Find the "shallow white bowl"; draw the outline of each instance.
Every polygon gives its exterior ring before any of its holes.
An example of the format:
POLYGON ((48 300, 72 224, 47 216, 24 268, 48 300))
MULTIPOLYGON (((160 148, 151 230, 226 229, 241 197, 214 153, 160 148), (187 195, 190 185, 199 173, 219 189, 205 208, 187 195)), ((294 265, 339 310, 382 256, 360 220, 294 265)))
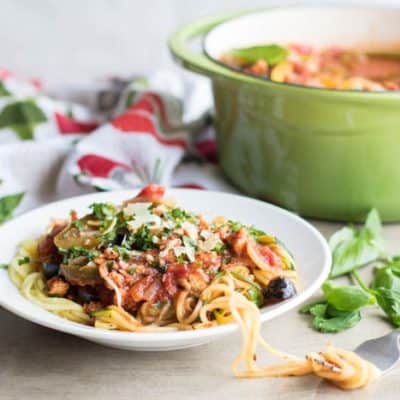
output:
MULTIPOLYGON (((217 192, 183 189, 168 190, 168 194, 174 196, 182 207, 195 212, 202 213, 207 218, 222 215, 249 225, 253 225, 275 235, 285 243, 293 255, 298 267, 299 279, 299 293, 294 297, 279 304, 263 308, 261 312, 262 321, 267 321, 290 310, 311 296, 328 276, 331 260, 330 252, 327 243, 320 233, 308 223, 292 213, 264 202, 240 196, 217 192)), ((235 323, 201 330, 158 333, 130 333, 97 329, 69 321, 48 312, 25 299, 9 279, 7 271, 0 270, 0 305, 19 316, 43 326, 75 335, 106 346, 132 350, 171 350, 200 345, 237 330, 235 323)), ((0 262, 9 262, 14 255, 19 244, 23 240, 37 237, 43 233, 51 217, 67 217, 71 209, 75 209, 80 214, 88 211, 87 206, 96 201, 109 201, 117 203, 135 195, 135 190, 92 194, 73 198, 47 205, 13 219, 0 227, 0 262)))

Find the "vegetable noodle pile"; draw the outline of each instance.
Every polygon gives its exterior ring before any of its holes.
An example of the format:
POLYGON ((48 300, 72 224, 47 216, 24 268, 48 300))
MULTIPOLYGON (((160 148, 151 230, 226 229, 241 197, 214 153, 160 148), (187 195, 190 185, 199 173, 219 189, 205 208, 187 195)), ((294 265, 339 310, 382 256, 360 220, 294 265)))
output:
POLYGON ((232 316, 228 305, 221 300, 220 278, 228 274, 236 291, 240 292, 246 299, 260 307, 287 299, 296 293, 295 283, 297 275, 292 258, 289 253, 276 238, 260 230, 218 216, 211 224, 201 216, 179 208, 164 199, 164 188, 156 185, 150 185, 135 197, 118 206, 108 203, 95 203, 91 205, 91 213, 79 218, 74 211, 68 220, 55 220, 47 232, 38 242, 29 261, 19 256, 10 272, 15 283, 23 289, 24 294, 47 309, 69 319, 101 328, 134 331, 194 329, 232 322, 232 316))

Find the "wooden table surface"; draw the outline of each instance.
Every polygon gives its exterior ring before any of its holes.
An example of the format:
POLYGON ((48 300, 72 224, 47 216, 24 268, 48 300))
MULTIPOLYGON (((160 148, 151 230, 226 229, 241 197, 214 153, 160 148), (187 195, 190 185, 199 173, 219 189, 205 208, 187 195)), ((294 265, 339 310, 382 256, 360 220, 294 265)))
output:
MULTIPOLYGON (((141 399, 147 400, 158 399, 168 400, 207 399, 230 400, 241 399, 262 400, 345 399, 400 399, 400 367, 363 391, 343 392, 313 377, 293 378, 240 380, 232 377, 231 364, 240 347, 240 335, 236 333, 210 344, 185 350, 158 353, 125 351, 102 347, 84 340, 35 325, 0 309, 0 400, 30 400, 49 399, 53 400, 102 399, 126 400, 141 399)), ((391 328, 377 309, 371 308, 355 328, 336 335, 326 335, 315 332, 308 327, 309 319, 294 310, 265 324, 262 329, 263 336, 272 344, 282 349, 300 355, 312 350, 320 350, 328 341, 350 350, 364 340, 387 333, 391 328)), ((384 232, 391 252, 400 252, 400 225, 387 225, 384 232)), ((313 222, 327 237, 339 226, 333 224, 313 222)), ((260 361, 269 359, 261 356, 260 361)))

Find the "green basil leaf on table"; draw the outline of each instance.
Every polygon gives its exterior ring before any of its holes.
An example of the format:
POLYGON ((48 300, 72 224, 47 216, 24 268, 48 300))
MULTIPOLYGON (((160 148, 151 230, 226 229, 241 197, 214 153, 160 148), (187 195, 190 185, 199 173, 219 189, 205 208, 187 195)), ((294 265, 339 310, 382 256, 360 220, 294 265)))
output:
POLYGON ((327 281, 322 285, 322 290, 325 296, 327 302, 338 310, 343 311, 356 311, 363 307, 367 305, 373 304, 376 302, 375 297, 358 286, 335 286, 331 281, 327 281))
POLYGON ((4 222, 10 218, 11 217, 14 210, 20 203, 24 195, 25 194, 21 192, 21 193, 12 194, 10 195, 4 196, 0 198, 0 224, 4 222))
MULTIPOLYGON (((390 259, 386 260, 384 265, 387 267, 389 267, 391 272, 395 275, 400 278, 400 256, 392 256, 390 259)), ((378 270, 376 268, 375 273, 375 277, 376 275, 378 270)))
POLYGON ((361 315, 360 311, 342 311, 338 310, 327 302, 318 302, 304 307, 299 311, 304 314, 309 314, 314 316, 312 323, 313 328, 318 331, 324 333, 335 333, 354 327, 361 319, 361 315))
POLYGON ((331 271, 331 277, 335 277, 346 274, 371 262, 376 260, 385 254, 381 223, 378 212, 374 209, 369 212, 364 226, 358 230, 354 228, 346 227, 340 230, 333 235, 330 240, 330 245, 333 255, 333 263, 331 271))
POLYGON ((391 290, 383 287, 376 288, 376 295, 377 301, 381 309, 384 311, 388 318, 396 327, 400 327, 400 291, 395 290, 391 290))
POLYGON ((270 65, 275 65, 287 59, 288 54, 288 50, 281 46, 274 44, 270 45, 266 45, 256 46, 245 48, 234 49, 230 51, 230 54, 237 58, 246 63, 253 63, 259 60, 264 60, 270 65))
POLYGON ((400 282, 399 265, 400 261, 397 257, 385 263, 382 267, 376 269, 374 273, 374 278, 371 284, 371 288, 375 294, 378 304, 385 313, 390 321, 396 326, 400 326, 400 282))
POLYGON ((371 289, 375 290, 380 287, 384 287, 391 290, 395 290, 400 291, 400 278, 396 269, 392 269, 392 265, 390 262, 384 264, 384 266, 375 269, 374 274, 374 278, 371 284, 371 289))
POLYGON ((300 308, 299 312, 302 314, 308 314, 316 316, 320 316, 325 315, 326 309, 328 305, 326 301, 318 301, 313 303, 307 304, 300 308))
POLYGON ((351 328, 355 326, 361 319, 361 314, 358 310, 353 312, 346 312, 343 316, 331 317, 325 318, 327 317, 320 317, 318 316, 314 318, 313 323, 313 327, 317 330, 323 333, 337 333, 351 328))

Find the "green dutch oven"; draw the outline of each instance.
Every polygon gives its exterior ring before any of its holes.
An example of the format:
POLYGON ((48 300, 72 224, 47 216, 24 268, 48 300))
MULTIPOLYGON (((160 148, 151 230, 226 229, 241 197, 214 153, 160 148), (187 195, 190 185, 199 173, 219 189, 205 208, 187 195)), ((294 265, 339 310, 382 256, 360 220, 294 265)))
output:
POLYGON ((301 42, 318 46, 330 45, 355 46, 365 43, 386 43, 400 42, 400 10, 370 8, 308 7, 290 6, 204 19, 184 27, 172 35, 169 42, 171 52, 184 67, 211 78, 215 107, 215 120, 220 164, 228 178, 245 193, 279 204, 304 216, 333 220, 357 221, 370 209, 376 207, 385 221, 400 221, 400 92, 370 92, 329 90, 277 83, 235 71, 218 63, 220 55, 233 48, 269 43, 301 42), (193 50, 192 41, 202 38, 202 50, 193 50))

